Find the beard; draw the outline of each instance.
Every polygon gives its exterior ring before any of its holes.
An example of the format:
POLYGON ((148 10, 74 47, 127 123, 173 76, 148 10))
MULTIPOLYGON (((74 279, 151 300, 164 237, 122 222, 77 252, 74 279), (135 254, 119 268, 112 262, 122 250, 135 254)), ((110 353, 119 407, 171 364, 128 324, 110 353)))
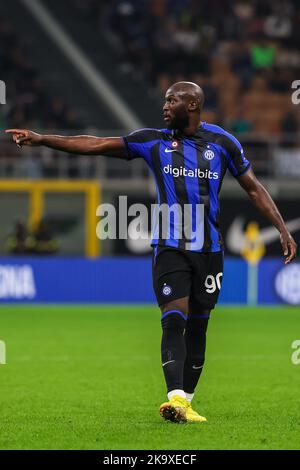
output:
POLYGON ((177 112, 167 125, 168 130, 179 130, 181 131, 188 127, 189 123, 189 115, 185 108, 177 112))

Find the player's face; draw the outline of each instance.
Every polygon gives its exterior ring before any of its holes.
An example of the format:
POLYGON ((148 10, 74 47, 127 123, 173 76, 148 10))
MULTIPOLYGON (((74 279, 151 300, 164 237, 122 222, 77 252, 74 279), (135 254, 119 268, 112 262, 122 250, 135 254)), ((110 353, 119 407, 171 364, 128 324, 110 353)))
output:
POLYGON ((164 120, 168 129, 177 129, 181 130, 187 127, 189 123, 189 115, 186 101, 176 94, 171 91, 173 90, 168 90, 165 97, 165 103, 163 108, 164 120))

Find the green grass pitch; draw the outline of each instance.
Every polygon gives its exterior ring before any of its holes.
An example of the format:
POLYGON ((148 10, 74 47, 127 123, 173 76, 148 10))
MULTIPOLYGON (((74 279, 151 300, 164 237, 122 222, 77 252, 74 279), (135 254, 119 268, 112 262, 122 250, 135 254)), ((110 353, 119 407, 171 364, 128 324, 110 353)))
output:
POLYGON ((256 449, 300 449, 300 365, 293 365, 291 361, 293 340, 300 339, 300 310, 295 308, 266 308, 220 307, 215 310, 209 325, 207 359, 194 407, 209 420, 205 425, 178 425, 162 421, 158 412, 159 404, 165 400, 165 390, 160 363, 160 316, 157 308, 150 306, 12 306, 2 305, 0 309, 0 340, 5 341, 7 349, 7 364, 0 366, 0 449, 256 449))

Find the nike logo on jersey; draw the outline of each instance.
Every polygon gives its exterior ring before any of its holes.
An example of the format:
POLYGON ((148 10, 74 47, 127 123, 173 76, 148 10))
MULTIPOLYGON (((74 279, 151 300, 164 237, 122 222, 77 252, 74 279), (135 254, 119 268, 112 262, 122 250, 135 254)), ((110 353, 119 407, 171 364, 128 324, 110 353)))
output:
POLYGON ((193 365, 192 368, 196 370, 199 369, 203 368, 203 365, 199 366, 197 366, 193 365))
POLYGON ((169 153, 177 151, 177 149, 170 149, 166 148, 165 151, 165 153, 169 153))
MULTIPOLYGON (((228 249, 233 253, 240 254, 241 251, 245 244, 246 239, 244 229, 243 230, 245 218, 243 217, 237 217, 232 223, 227 232, 226 241, 228 249)), ((268 227, 260 229, 260 236, 264 243, 266 245, 270 244, 279 239, 279 233, 275 227, 268 227)), ((300 228, 300 218, 296 218, 291 220, 286 223, 288 230, 292 233, 298 231, 300 228)))

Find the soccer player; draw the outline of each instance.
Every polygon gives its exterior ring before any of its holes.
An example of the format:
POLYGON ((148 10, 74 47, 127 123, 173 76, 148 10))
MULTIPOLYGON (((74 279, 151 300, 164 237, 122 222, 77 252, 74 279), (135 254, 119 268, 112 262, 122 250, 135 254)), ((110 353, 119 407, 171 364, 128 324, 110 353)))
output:
POLYGON ((163 418, 175 422, 205 422, 205 418, 192 409, 191 403, 204 365, 207 327, 211 311, 217 302, 221 286, 223 271, 223 244, 219 226, 219 207, 218 196, 227 168, 248 194, 252 202, 278 230, 286 264, 296 257, 296 245, 270 195, 256 178, 238 140, 219 126, 209 124, 201 121, 201 111, 204 101, 203 90, 192 82, 177 82, 167 90, 163 110, 166 129, 140 129, 124 137, 102 138, 82 135, 70 137, 38 134, 28 130, 12 129, 5 131, 12 134, 17 145, 42 145, 66 152, 89 155, 101 155, 126 159, 143 158, 152 170, 157 185, 157 201, 160 207, 168 207, 172 213, 166 219, 164 211, 160 212, 153 230, 153 286, 162 315, 161 319, 162 331, 161 358, 167 389, 168 401, 161 405, 160 413, 163 418), (189 212, 184 212, 185 206, 189 207, 189 212))

